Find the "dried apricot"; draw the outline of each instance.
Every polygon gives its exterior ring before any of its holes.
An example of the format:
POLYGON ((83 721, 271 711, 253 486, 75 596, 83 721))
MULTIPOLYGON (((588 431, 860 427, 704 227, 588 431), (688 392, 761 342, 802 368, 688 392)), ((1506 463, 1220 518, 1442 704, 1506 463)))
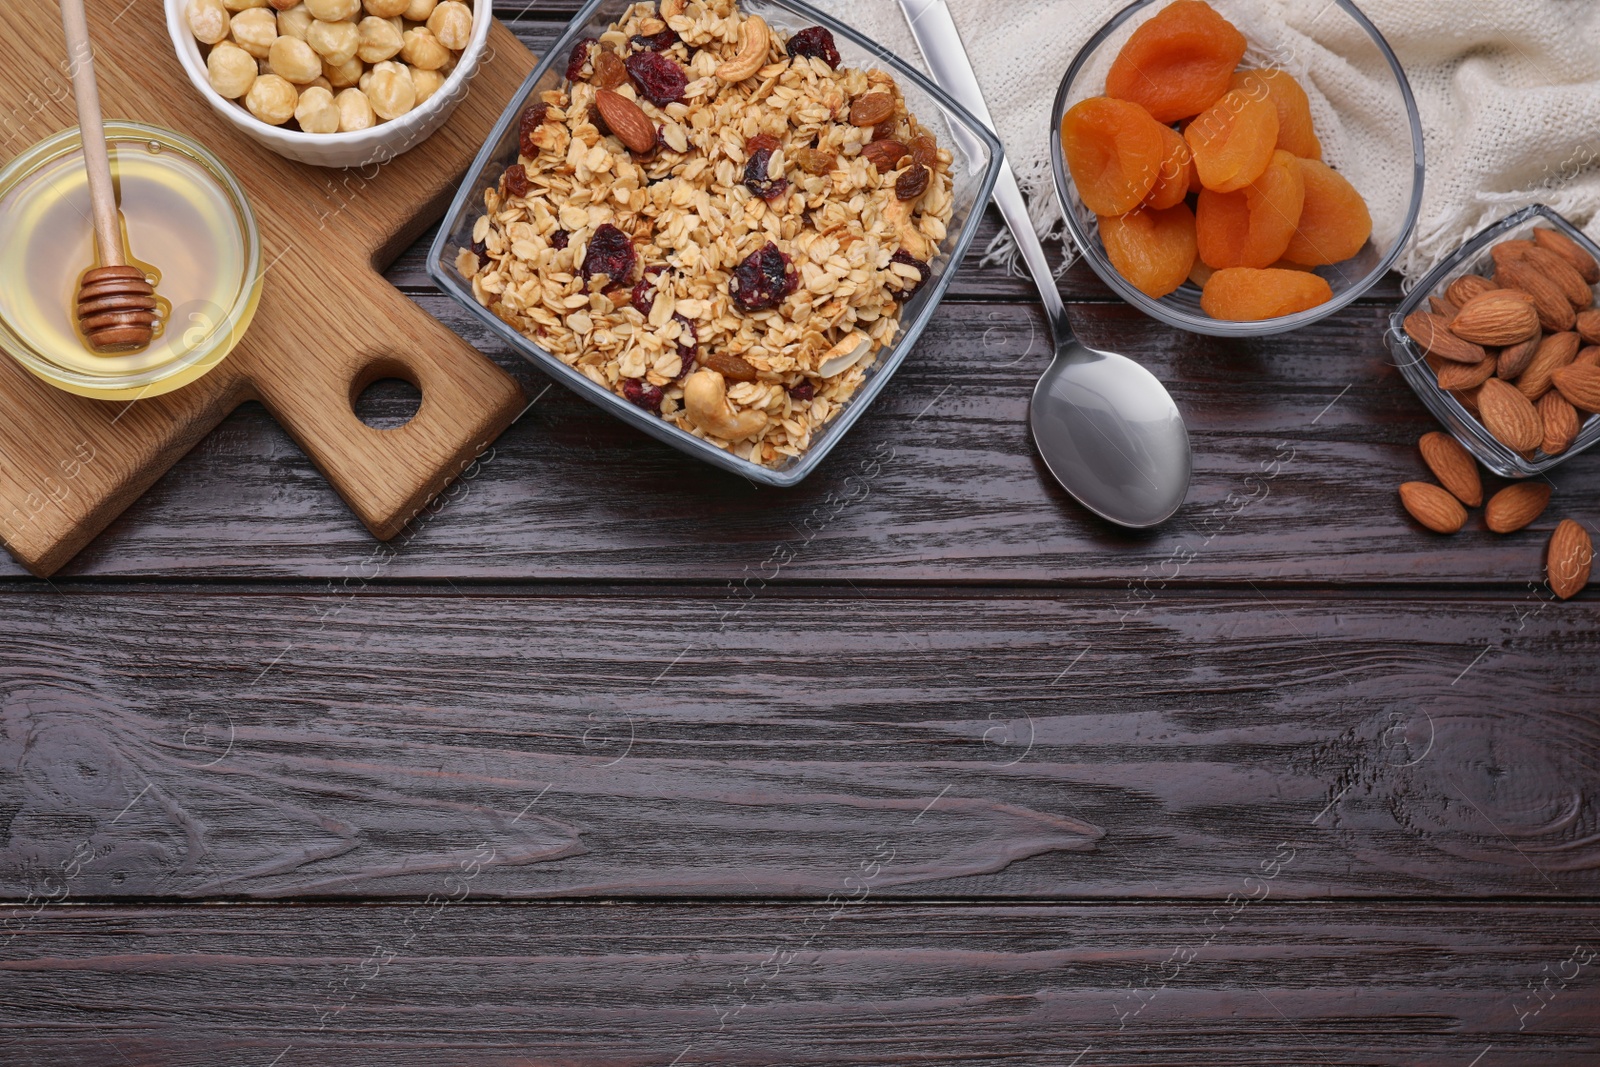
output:
POLYGON ((1228 90, 1230 78, 1246 51, 1247 41, 1241 32, 1203 0, 1175 0, 1134 31, 1115 59, 1106 77, 1106 95, 1142 105, 1158 122, 1169 123, 1198 114, 1210 106, 1228 90))
POLYGON ((1308 310, 1332 299, 1332 291, 1327 281, 1317 275, 1299 271, 1240 267, 1217 270, 1206 283, 1201 298, 1202 309, 1213 318, 1234 321, 1258 321, 1308 310))
POLYGON ((1138 206, 1154 186, 1164 154, 1163 127, 1138 105, 1104 97, 1083 100, 1068 111, 1060 123, 1063 148, 1078 194, 1087 208, 1099 215, 1121 215, 1138 206))
POLYGON ((1184 135, 1193 151, 1201 183, 1206 188, 1221 192, 1235 191, 1251 183, 1266 170, 1276 146, 1278 134, 1278 118, 1274 106, 1265 99, 1253 99, 1240 90, 1230 90, 1186 127, 1184 135))
POLYGON ((1245 267, 1268 268, 1281 259, 1295 233, 1306 193, 1297 158, 1279 149, 1265 172, 1252 184, 1237 192, 1221 193, 1202 188, 1196 209, 1199 258, 1213 268, 1245 267))
POLYGON ((1165 152, 1158 169, 1157 179, 1146 199, 1143 206, 1160 210, 1172 207, 1184 200, 1191 187, 1190 179, 1193 168, 1193 154, 1183 137, 1170 127, 1162 127, 1165 152))
POLYGON ((1164 210, 1145 208, 1117 217, 1100 217, 1100 234, 1108 258, 1122 276, 1147 296, 1158 299, 1177 289, 1188 279, 1196 255, 1195 218, 1187 204, 1181 202, 1164 210))
POLYGON ((1295 263, 1313 266, 1339 263, 1355 255, 1366 244, 1372 229, 1371 215, 1360 193, 1340 174, 1319 161, 1302 159, 1299 164, 1305 188, 1304 204, 1297 228, 1283 257, 1295 263))
POLYGON ((1276 147, 1301 158, 1322 160, 1322 148, 1315 132, 1307 94, 1297 81, 1285 71, 1267 68, 1240 71, 1233 75, 1230 88, 1241 91, 1253 98, 1266 99, 1273 104, 1280 122, 1276 147))

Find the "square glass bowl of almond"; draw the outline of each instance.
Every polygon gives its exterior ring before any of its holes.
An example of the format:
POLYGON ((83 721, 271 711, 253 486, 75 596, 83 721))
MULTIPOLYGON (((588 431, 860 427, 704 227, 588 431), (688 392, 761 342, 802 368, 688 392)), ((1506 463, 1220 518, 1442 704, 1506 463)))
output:
POLYGON ((1544 472, 1600 441, 1600 310, 1595 307, 1595 284, 1600 281, 1600 248, 1552 209, 1535 204, 1485 229, 1427 275, 1393 314, 1387 342, 1407 382, 1439 420, 1490 470, 1503 477, 1524 478, 1544 472))
POLYGON ((921 74, 856 32, 801 3, 772 0, 589 0, 513 101, 462 186, 429 256, 430 276, 512 347, 580 395, 671 446, 766 485, 793 485, 809 474, 879 394, 925 328, 973 238, 1003 157, 994 136, 921 74))

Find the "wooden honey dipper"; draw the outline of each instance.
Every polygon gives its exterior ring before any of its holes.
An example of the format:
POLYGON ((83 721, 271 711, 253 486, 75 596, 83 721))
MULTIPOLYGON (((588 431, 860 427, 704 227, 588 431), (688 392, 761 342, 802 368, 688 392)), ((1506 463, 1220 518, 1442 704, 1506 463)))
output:
POLYGON ((126 352, 143 348, 151 342, 159 316, 156 292, 142 269, 127 264, 124 251, 120 215, 115 197, 83 0, 60 0, 61 19, 66 38, 79 121, 81 141, 91 199, 99 266, 85 272, 80 280, 76 308, 80 330, 96 352, 126 352))

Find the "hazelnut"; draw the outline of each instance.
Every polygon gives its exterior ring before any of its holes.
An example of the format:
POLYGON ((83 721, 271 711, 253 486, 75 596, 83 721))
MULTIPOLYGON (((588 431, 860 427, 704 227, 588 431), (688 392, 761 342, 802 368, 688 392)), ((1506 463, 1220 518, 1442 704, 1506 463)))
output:
POLYGON ((365 65, 357 58, 354 57, 342 64, 331 64, 324 60, 322 74, 335 89, 342 89, 356 86, 365 71, 365 65))
POLYGON ((322 75, 323 61, 307 43, 294 37, 281 36, 273 43, 269 56, 272 72, 295 84, 301 85, 310 83, 322 75))
POLYGON ((316 18, 308 28, 306 42, 327 62, 337 65, 342 64, 355 57, 360 45, 360 32, 356 24, 349 22, 330 22, 316 18))
POLYGON ((281 125, 294 116, 298 99, 298 93, 294 85, 276 74, 266 74, 256 78, 245 98, 245 106, 254 116, 270 125, 281 125))
POLYGON ((309 133, 328 134, 339 132, 341 113, 333 95, 328 89, 313 86, 301 93, 294 115, 302 130, 309 133))
POLYGON ((411 68, 410 73, 416 94, 415 106, 420 107, 439 91, 446 79, 444 75, 438 71, 415 68, 411 68))
POLYGON ((229 42, 223 42, 212 48, 207 60, 208 78, 213 89, 226 99, 236 99, 245 95, 258 77, 257 61, 249 53, 229 42))
POLYGON ((279 35, 293 37, 304 41, 313 18, 303 2, 280 12, 277 18, 279 35))
POLYGON ((205 44, 214 45, 226 39, 230 31, 230 17, 221 0, 190 0, 186 10, 186 20, 191 31, 197 40, 205 44))
POLYGON ((430 17, 437 4, 437 0, 410 0, 403 14, 404 19, 414 22, 424 22, 430 17))
POLYGON ((410 0, 365 0, 364 6, 369 16, 373 16, 386 19, 393 17, 402 16, 410 4, 410 0))
POLYGON ((473 28, 473 16, 470 8, 457 0, 445 0, 437 5, 426 21, 427 28, 445 47, 457 51, 465 49, 471 39, 473 28))
POLYGON ((391 63, 383 63, 374 68, 366 93, 373 110, 383 119, 392 120, 409 112, 415 107, 416 99, 415 87, 405 67, 391 63))
POLYGON ((274 41, 278 37, 276 16, 273 12, 263 8, 254 8, 237 13, 232 17, 230 28, 234 43, 254 57, 260 59, 266 58, 274 41))
POLYGON ((230 11, 237 12, 250 9, 267 7, 267 0, 225 0, 225 6, 230 11))
POLYGON ((402 34, 391 21, 384 17, 368 16, 359 23, 360 43, 357 54, 362 62, 373 64, 390 59, 399 53, 403 44, 402 34))
POLYGON ((361 0, 306 0, 307 6, 314 18, 328 22, 336 22, 353 18, 361 9, 361 0))
POLYGON ((315 87, 319 87, 328 90, 330 95, 333 95, 334 88, 331 83, 325 76, 320 75, 309 84, 301 88, 302 97, 308 88, 315 87))
POLYGON ((359 89, 347 88, 338 94, 336 101, 339 111, 339 132, 352 132, 367 129, 376 124, 376 117, 369 100, 359 89))
POLYGON ((401 58, 411 66, 429 70, 441 68, 450 58, 449 50, 427 29, 419 28, 406 31, 403 37, 403 46, 400 52, 401 58))
POLYGON ((302 0, 269 0, 269 6, 280 12, 286 11, 298 5, 302 0))

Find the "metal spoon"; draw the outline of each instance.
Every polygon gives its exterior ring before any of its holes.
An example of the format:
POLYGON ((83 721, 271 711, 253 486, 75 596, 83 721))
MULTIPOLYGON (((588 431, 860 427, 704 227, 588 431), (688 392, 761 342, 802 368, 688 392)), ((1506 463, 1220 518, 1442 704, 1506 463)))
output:
MULTIPOLYGON (((1087 348, 1076 341, 1046 255, 1035 231, 1009 162, 1004 162, 993 196, 1038 286, 1055 344, 1055 358, 1038 383, 1031 400, 1030 419, 1034 440, 1052 476, 1080 503, 1105 519, 1127 527, 1144 528, 1164 522, 1184 502, 1191 475, 1191 453, 1185 424, 1166 388, 1149 371, 1123 355, 1087 348)), ((978 118, 994 127, 968 56, 944 0, 898 0, 935 81, 978 118)))

